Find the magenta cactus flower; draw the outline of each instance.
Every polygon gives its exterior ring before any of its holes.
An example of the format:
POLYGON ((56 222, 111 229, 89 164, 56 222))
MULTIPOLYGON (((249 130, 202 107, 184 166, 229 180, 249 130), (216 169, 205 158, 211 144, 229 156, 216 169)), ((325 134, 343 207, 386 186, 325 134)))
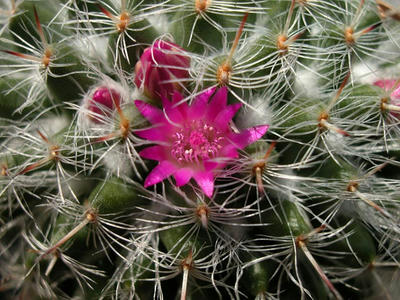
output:
POLYGON ((182 186, 188 183, 191 178, 195 180, 206 196, 212 198, 214 187, 214 178, 217 172, 233 159, 238 157, 238 150, 243 148, 261 138, 266 132, 269 126, 262 125, 246 129, 238 133, 233 132, 229 124, 232 119, 241 106, 239 103, 227 106, 227 88, 223 87, 219 89, 211 88, 204 91, 195 98, 191 105, 183 101, 181 93, 175 92, 171 101, 163 97, 164 111, 137 99, 135 104, 143 116, 151 122, 152 127, 134 132, 142 138, 150 140, 158 144, 144 149, 138 154, 143 158, 160 161, 158 165, 152 170, 145 180, 144 186, 148 187, 160 182, 173 174, 177 186, 182 186))
POLYGON ((138 88, 143 88, 144 94, 153 99, 160 99, 164 97, 170 98, 176 90, 181 91, 184 81, 189 77, 188 70, 190 66, 190 59, 182 48, 173 43, 161 40, 156 40, 152 46, 145 49, 135 67, 135 72, 136 74, 134 82, 138 88))
MULTIPOLYGON (((95 115, 106 115, 114 109, 120 104, 120 100, 121 96, 117 91, 111 88, 104 86, 100 86, 95 89, 92 95, 89 99, 87 105, 88 110, 95 115)), ((97 122, 99 121, 96 117, 91 117, 92 121, 97 122)))

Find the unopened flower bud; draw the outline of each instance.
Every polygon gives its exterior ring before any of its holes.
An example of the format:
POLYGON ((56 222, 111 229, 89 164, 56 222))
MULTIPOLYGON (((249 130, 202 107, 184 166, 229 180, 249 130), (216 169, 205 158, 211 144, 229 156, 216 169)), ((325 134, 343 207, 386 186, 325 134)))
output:
POLYGON ((145 49, 135 67, 135 83, 137 87, 142 89, 145 95, 153 99, 159 99, 162 97, 170 98, 174 93, 174 91, 181 91, 183 86, 189 75, 188 71, 190 64, 190 59, 186 54, 184 50, 174 43, 168 42, 161 40, 157 40, 152 46, 145 49))
POLYGON ((95 89, 92 95, 88 101, 87 107, 90 112, 90 116, 93 122, 99 122, 99 116, 106 116, 110 115, 117 105, 119 105, 121 96, 117 91, 111 88, 104 86, 100 86, 95 89))

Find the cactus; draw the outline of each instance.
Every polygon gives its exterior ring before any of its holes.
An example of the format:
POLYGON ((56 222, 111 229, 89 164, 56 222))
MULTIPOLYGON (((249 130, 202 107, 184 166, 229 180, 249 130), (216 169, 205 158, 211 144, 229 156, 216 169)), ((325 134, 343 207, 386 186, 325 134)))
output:
POLYGON ((400 177, 398 173, 400 138, 400 3, 396 0, 93 0, 4 0, 0 7, 0 298, 5 299, 382 299, 398 298, 400 223, 400 177))

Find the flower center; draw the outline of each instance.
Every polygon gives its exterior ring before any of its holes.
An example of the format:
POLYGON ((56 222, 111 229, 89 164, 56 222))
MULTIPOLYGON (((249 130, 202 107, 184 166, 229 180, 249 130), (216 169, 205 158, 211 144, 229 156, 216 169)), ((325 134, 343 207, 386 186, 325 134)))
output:
POLYGON ((219 151, 222 147, 223 139, 224 141, 223 133, 219 130, 201 120, 192 121, 192 122, 183 128, 179 129, 173 136, 172 143, 172 148, 171 152, 172 156, 180 162, 197 162, 216 157, 219 151))

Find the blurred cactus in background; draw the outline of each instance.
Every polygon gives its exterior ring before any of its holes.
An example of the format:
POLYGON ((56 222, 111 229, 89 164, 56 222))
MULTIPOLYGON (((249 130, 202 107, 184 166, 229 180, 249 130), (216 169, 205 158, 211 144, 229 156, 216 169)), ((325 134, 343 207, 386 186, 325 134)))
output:
POLYGON ((394 299, 398 298, 400 268, 400 1, 394 0, 2 0, 0 8, 0 299, 394 299))

